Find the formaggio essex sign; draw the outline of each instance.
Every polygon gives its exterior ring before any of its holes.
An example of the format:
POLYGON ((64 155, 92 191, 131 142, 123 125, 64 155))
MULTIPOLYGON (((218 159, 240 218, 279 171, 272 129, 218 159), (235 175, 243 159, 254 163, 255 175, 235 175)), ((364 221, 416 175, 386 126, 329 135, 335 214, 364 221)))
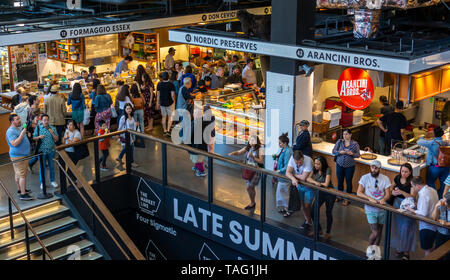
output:
POLYGON ((357 53, 348 51, 337 51, 307 46, 299 46, 257 41, 248 39, 202 34, 191 32, 185 29, 169 30, 169 41, 184 43, 195 45, 234 50, 272 56, 322 63, 380 71, 402 74, 409 74, 446 64, 450 58, 450 51, 412 60, 401 58, 396 58, 385 56, 379 56, 357 53))
MULTIPOLYGON (((102 35, 150 29, 193 24, 204 22, 212 22, 237 18, 237 10, 228 11, 172 17, 159 18, 137 21, 125 22, 110 24, 95 25, 42 31, 10 34, 0 36, 0 46, 7 46, 41 42, 64 39, 102 35)), ((262 15, 271 13, 271 7, 247 8, 248 13, 262 15)))
POLYGON ((68 37, 66 36, 73 37, 78 37, 91 36, 120 32, 126 32, 131 31, 131 24, 116 24, 112 25, 101 26, 89 27, 84 27, 76 28, 65 30, 61 30, 60 35, 63 38, 68 37))

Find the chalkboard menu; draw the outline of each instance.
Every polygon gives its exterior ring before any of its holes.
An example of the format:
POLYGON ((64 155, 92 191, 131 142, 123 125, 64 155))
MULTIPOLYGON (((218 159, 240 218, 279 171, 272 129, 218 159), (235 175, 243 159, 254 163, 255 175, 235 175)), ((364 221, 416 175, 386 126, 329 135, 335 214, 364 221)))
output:
POLYGON ((23 63, 21 64, 16 64, 16 66, 18 82, 20 82, 24 80, 31 82, 36 81, 38 81, 37 65, 33 63, 23 63))

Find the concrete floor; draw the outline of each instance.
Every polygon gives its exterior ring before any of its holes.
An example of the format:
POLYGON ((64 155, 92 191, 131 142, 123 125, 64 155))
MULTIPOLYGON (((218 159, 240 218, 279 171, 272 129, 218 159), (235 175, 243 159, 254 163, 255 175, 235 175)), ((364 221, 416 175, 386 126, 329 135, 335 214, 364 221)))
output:
MULTIPOLYGON (((364 253, 367 247, 370 231, 362 205, 351 204, 343 207, 340 203, 336 203, 333 210, 334 221, 331 233, 333 242, 344 244, 364 253)), ((241 177, 241 169, 222 164, 214 161, 214 200, 241 209, 249 203, 244 180, 241 177)), ((207 197, 207 177, 196 177, 192 169, 193 165, 187 152, 176 148, 168 147, 167 151, 168 165, 168 183, 207 197)), ((140 165, 135 170, 161 180, 161 145, 152 141, 146 141, 146 149, 135 148, 135 162, 140 165)), ((295 212, 291 217, 285 218, 275 210, 275 189, 272 185, 272 180, 270 176, 267 180, 266 194, 267 202, 266 217, 271 220, 297 228, 303 223, 304 219, 300 211, 295 212)), ((115 159, 120 152, 121 146, 116 140, 111 140, 110 156, 106 164, 111 170, 101 173, 102 178, 124 171, 124 165, 119 165, 115 159)), ((89 143, 90 157, 79 162, 77 166, 88 181, 94 179, 94 160, 93 143, 89 143)), ((0 177, 10 192, 16 194, 16 187, 14 182, 13 169, 10 164, 0 166, 0 177)), ((39 166, 35 165, 33 174, 28 174, 27 187, 33 191, 32 195, 36 196, 39 191, 39 166)), ((56 199, 56 197, 46 200, 20 201, 16 195, 19 208, 26 209, 56 199)), ((7 215, 8 211, 7 197, 4 192, 0 192, 0 216, 7 215)), ((257 218, 260 213, 260 188, 258 186, 256 198, 257 206, 254 211, 244 211, 250 216, 257 218)), ((423 257, 423 252, 417 243, 416 250, 411 255, 411 259, 419 259, 423 257)), ((325 205, 321 209, 320 221, 324 230, 326 224, 325 205)), ((161 138, 162 130, 160 126, 156 126, 150 134, 161 138)), ((7 162, 9 159, 7 155, 1 155, 0 162, 7 162)), ((59 182, 59 175, 57 170, 56 175, 56 181, 59 182)), ((395 259, 391 248, 391 258, 395 259)), ((55 191, 50 187, 49 192, 55 191)))

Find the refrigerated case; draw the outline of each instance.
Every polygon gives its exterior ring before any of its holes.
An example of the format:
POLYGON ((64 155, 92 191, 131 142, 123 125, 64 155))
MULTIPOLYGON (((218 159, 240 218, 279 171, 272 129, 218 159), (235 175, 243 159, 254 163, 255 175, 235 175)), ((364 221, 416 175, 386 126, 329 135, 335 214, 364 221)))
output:
POLYGON ((264 102, 254 89, 250 89, 248 90, 243 90, 213 97, 210 97, 208 102, 216 119, 216 135, 221 136, 228 140, 232 139, 234 143, 239 143, 246 142, 250 134, 257 134, 262 142, 264 142, 264 131, 265 115, 264 102))

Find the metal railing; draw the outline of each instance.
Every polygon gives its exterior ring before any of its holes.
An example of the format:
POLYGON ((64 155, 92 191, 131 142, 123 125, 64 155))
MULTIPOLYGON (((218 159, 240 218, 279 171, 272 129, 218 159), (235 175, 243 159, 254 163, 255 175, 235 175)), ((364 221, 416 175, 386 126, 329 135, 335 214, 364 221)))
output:
MULTIPOLYGON (((260 183, 261 191, 260 223, 266 222, 266 184, 268 175, 286 181, 291 181, 288 177, 277 172, 257 167, 251 166, 235 160, 217 154, 213 154, 182 144, 175 144, 169 141, 156 137, 133 131, 117 131, 112 133, 101 136, 93 137, 76 143, 78 144, 83 143, 94 142, 94 148, 98 148, 97 140, 125 133, 126 139, 125 143, 126 147, 126 170, 129 175, 132 171, 131 158, 129 155, 131 151, 130 146, 130 139, 132 134, 161 144, 162 172, 162 186, 168 186, 167 173, 167 146, 172 147, 204 156, 208 159, 208 185, 207 200, 210 204, 214 202, 214 196, 213 167, 214 161, 219 161, 233 165, 233 166, 247 169, 261 173, 261 179, 260 183)), ((423 216, 416 215, 409 212, 401 211, 391 206, 373 203, 360 197, 330 188, 318 187, 306 181, 298 181, 303 185, 315 191, 315 199, 318 200, 321 192, 333 195, 356 202, 382 209, 387 211, 384 239, 384 259, 389 259, 390 251, 391 228, 392 214, 404 216, 416 220, 428 223, 433 225, 450 229, 448 226, 443 226, 438 222, 423 216)), ((314 228, 314 233, 313 238, 315 242, 319 241, 319 220, 315 218, 319 212, 319 204, 314 202, 314 209, 312 209, 314 228)), ((95 157, 96 180, 100 181, 100 176, 98 175, 99 165, 98 153, 95 157)), ((74 144, 59 146, 58 150, 76 145, 74 144)))
MULTIPOLYGON (((60 171, 61 193, 63 195, 67 192, 66 179, 67 178, 78 195, 82 200, 92 214, 100 224, 110 238, 127 260, 135 259, 138 260, 144 260, 144 257, 104 204, 100 198, 72 161, 64 149, 68 147, 82 144, 86 144, 90 142, 94 142, 94 149, 98 151, 98 139, 105 138, 101 136, 99 137, 93 137, 68 145, 62 145, 57 147, 57 151, 60 157, 56 161, 60 171), (101 214, 117 235, 124 245, 121 245, 119 241, 101 218, 101 214), (81 192, 81 188, 85 191, 90 200, 95 206, 99 213, 94 208, 89 202, 87 197, 81 192), (68 173, 69 169, 78 182, 78 184, 68 173), (67 167, 68 171, 64 168, 67 167)), ((99 163, 98 152, 95 152, 95 158, 96 182, 100 182, 99 171, 99 163)), ((118 135, 124 132, 119 131, 108 134, 107 137, 118 135)))
MULTIPOLYGON (((22 218, 24 222, 24 226, 25 240, 27 260, 30 260, 31 258, 30 242, 29 231, 31 232, 39 244, 42 248, 43 252, 42 253, 42 259, 46 261, 46 254, 50 260, 54 260, 52 256, 42 241, 39 237, 29 221, 24 214, 22 210, 12 196, 1 179, 0 180, 0 185, 3 190, 8 197, 8 214, 9 218, 10 230, 11 240, 15 240, 15 232, 13 218, 12 203, 22 218)), ((11 163, 18 162, 15 161, 11 163)), ((21 159, 20 161, 25 159, 21 159)))

